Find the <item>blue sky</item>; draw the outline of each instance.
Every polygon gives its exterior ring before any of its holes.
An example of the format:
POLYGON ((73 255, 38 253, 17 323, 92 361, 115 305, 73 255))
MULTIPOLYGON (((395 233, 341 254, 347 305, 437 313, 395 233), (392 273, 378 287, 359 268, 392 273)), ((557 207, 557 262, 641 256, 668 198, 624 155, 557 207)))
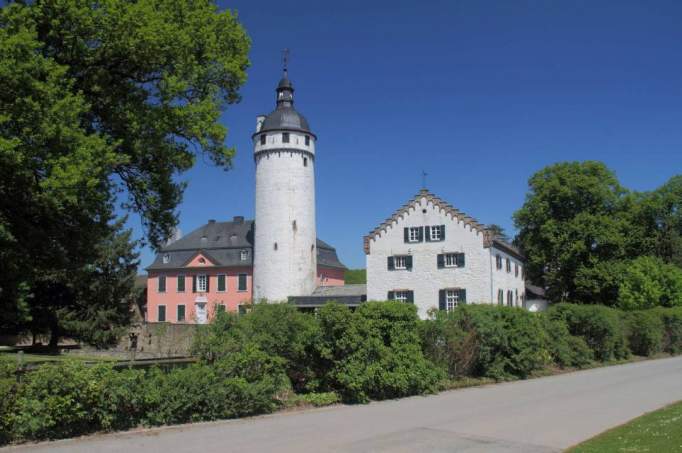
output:
MULTIPOLYGON (((281 2, 242 0, 219 4, 237 11, 252 40, 251 67, 241 103, 228 107, 221 119, 229 128, 227 143, 238 150, 233 169, 225 173, 200 157, 195 168, 179 177, 190 184, 179 207, 181 231, 187 233, 210 219, 227 220, 235 215, 254 216, 254 169, 251 139, 257 114, 270 112, 274 106, 274 88, 281 74, 281 48, 291 48, 290 75, 296 89, 296 108, 307 117, 317 137, 317 236, 337 247, 341 260, 349 267, 365 267, 361 237, 419 191, 422 170, 428 172, 428 189, 483 223, 498 223, 513 233, 512 213, 523 204, 529 176, 546 165, 565 160, 601 160, 614 170, 624 186, 636 190, 652 190, 682 169, 682 1, 501 1, 281 2)), ((152 251, 142 250, 142 266, 152 263, 152 251)), ((129 219, 138 237, 142 234, 138 218, 129 219)))

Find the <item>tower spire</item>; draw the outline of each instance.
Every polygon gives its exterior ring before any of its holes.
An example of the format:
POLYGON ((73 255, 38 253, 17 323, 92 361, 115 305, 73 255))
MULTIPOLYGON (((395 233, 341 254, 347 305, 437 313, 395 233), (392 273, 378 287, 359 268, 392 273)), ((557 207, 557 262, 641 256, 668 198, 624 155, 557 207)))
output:
POLYGON ((277 96, 276 99, 277 108, 279 109, 293 106, 293 95, 294 89, 288 78, 289 48, 285 48, 282 52, 283 76, 276 89, 277 96))
POLYGON ((290 52, 288 48, 284 48, 282 51, 282 60, 284 77, 288 77, 288 66, 289 54, 290 52))

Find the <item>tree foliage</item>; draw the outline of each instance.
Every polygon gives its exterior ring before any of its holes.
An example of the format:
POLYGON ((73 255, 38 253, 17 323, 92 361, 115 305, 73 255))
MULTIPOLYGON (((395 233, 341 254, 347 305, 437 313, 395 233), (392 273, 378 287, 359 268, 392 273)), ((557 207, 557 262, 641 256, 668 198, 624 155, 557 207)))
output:
POLYGON ((140 214, 150 243, 157 246, 173 229, 184 186, 177 176, 192 166, 197 156, 204 156, 218 166, 229 168, 234 151, 225 145, 226 128, 217 121, 224 105, 239 101, 238 90, 245 80, 250 41, 233 13, 218 10, 213 2, 181 0, 99 1, 51 0, 36 2, 10 2, 0 10, 0 116, 0 271, 1 327, 18 329, 27 325, 56 328, 55 317, 63 318, 63 329, 99 345, 109 335, 79 334, 87 324, 107 332, 122 319, 115 300, 127 286, 128 274, 113 268, 129 269, 133 260, 130 240, 115 217, 116 204, 140 214), (88 279, 99 274, 108 275, 88 283, 88 279))

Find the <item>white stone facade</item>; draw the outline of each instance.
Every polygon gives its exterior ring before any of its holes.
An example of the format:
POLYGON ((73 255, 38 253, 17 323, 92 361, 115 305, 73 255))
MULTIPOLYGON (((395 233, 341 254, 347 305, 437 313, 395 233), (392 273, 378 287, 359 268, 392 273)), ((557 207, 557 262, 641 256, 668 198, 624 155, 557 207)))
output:
POLYGON ((487 232, 482 225, 426 191, 422 191, 418 196, 365 238, 365 247, 367 266, 367 300, 386 300, 398 291, 410 291, 421 318, 428 318, 429 311, 443 308, 443 291, 465 290, 466 303, 497 303, 496 291, 501 288, 519 295, 519 303, 514 305, 521 306, 524 284, 521 261, 518 256, 494 247, 487 232), (464 265, 448 267, 439 262, 439 255, 464 254, 464 265), (406 242, 405 228, 424 228, 423 240, 416 242, 406 242), (440 240, 427 240, 426 227, 444 226, 444 237, 440 240), (498 253, 505 258, 510 257, 511 272, 507 273, 505 268, 497 271, 495 259, 498 253), (395 269, 395 257, 410 256, 411 269, 395 269), (515 264, 519 264, 519 275, 515 275, 515 264), (393 270, 389 262, 389 257, 393 257, 393 270))
POLYGON ((254 153, 256 172, 254 260, 254 300, 285 301, 290 296, 310 295, 315 288, 317 267, 315 201, 315 136, 295 131, 268 131, 254 135, 254 153), (282 136, 285 132, 289 134, 289 142, 285 143, 282 136), (265 135, 265 144, 261 144, 261 135, 265 135))

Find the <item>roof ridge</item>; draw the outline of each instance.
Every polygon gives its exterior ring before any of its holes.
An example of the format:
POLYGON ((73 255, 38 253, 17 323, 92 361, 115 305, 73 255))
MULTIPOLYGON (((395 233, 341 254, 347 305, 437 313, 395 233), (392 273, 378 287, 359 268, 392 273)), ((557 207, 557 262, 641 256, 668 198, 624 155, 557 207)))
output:
MULTIPOLYGON (((467 225, 480 231, 486 234, 487 230, 484 225, 479 222, 474 218, 464 213, 423 187, 415 196, 396 210, 393 214, 372 230, 364 237, 364 252, 369 255, 369 241, 375 237, 404 215, 406 214, 408 210, 424 198, 439 208, 444 210, 448 214, 467 225)), ((487 238, 484 235, 484 242, 487 238)))

